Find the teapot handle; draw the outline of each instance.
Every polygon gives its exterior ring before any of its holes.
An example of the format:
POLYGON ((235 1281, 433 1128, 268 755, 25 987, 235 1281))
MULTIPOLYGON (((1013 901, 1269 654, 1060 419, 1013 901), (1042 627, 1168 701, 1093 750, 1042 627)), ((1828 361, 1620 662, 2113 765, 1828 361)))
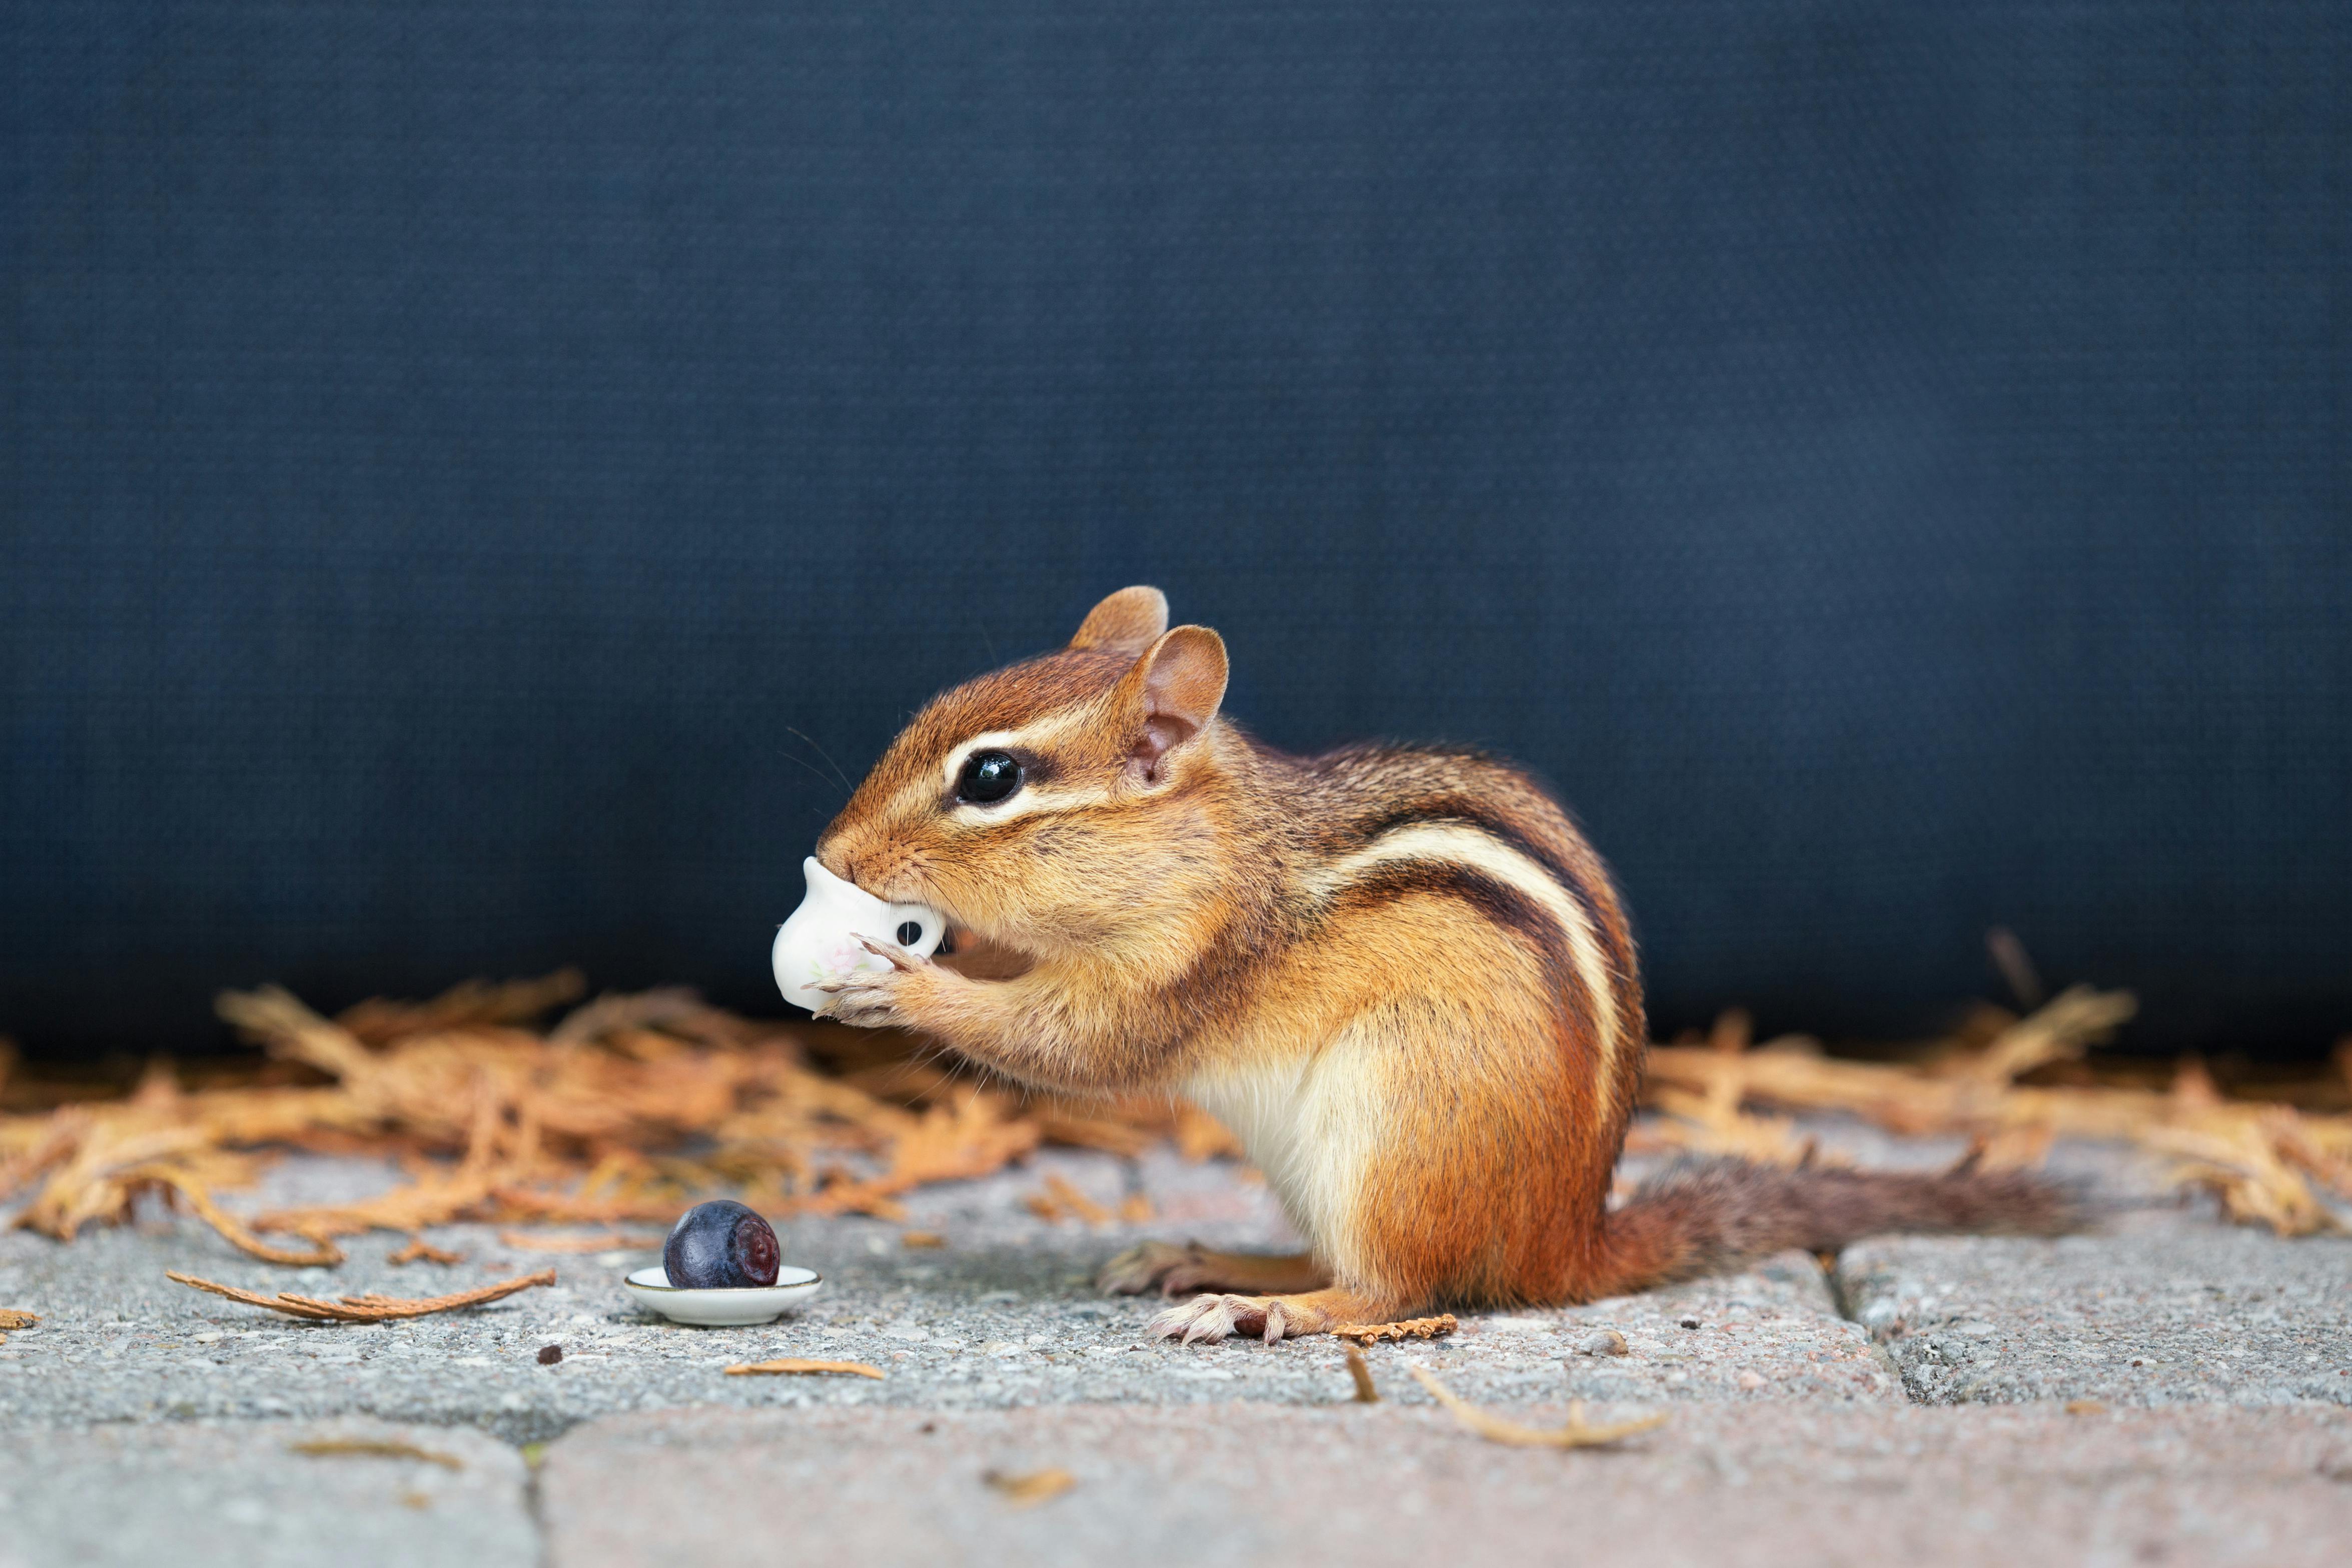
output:
POLYGON ((894 904, 889 907, 890 930, 881 934, 918 957, 927 957, 937 949, 945 936, 946 921, 938 911, 919 904, 894 904), (909 941, 909 926, 913 927, 913 940, 909 941))

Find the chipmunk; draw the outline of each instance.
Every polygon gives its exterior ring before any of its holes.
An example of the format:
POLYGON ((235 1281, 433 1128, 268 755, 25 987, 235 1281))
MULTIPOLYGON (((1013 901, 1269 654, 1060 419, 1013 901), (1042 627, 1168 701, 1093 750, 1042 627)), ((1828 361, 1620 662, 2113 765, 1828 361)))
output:
POLYGON ((941 693, 897 738, 818 842, 823 866, 887 901, 928 903, 992 958, 971 972, 868 940, 891 965, 832 985, 826 1014, 850 1025, 915 1029, 1015 1081, 1063 1092, 1164 1091, 1196 1102, 1234 1131, 1310 1249, 1298 1257, 1255 1257, 1150 1242, 1110 1261, 1099 1282, 1112 1292, 1204 1292, 1158 1315, 1152 1331, 1191 1342, 1248 1332, 1271 1342, 1444 1306, 1564 1305, 1683 1279, 1794 1246, 1822 1252, 1886 1229, 2059 1232, 2074 1222, 2065 1193, 2032 1176, 1958 1169, 1938 1175, 1774 1168, 1716 1159, 1669 1170, 1612 1211, 1608 1201, 1647 1040, 1633 943, 1606 868, 1562 809, 1522 770, 1474 751, 1357 746, 1303 759, 1265 747, 1221 714, 1228 655, 1216 632, 1168 623, 1160 591, 1130 586, 1097 604, 1066 646, 941 693))

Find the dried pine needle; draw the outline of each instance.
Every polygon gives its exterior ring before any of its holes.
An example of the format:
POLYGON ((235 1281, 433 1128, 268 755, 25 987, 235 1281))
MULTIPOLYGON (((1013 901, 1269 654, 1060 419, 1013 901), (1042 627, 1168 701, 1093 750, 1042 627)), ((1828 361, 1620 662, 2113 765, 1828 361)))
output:
POLYGON ((1534 1428, 1495 1415, 1471 1405, 1448 1390, 1427 1369, 1415 1365, 1407 1367, 1413 1377, 1466 1428, 1487 1440, 1513 1447, 1572 1448, 1604 1445, 1662 1426, 1668 1418, 1664 1413, 1610 1426, 1591 1426, 1584 1420, 1582 1402, 1570 1405, 1568 1424, 1559 1428, 1534 1428))
POLYGON ((1051 1173, 1045 1176, 1045 1186, 1052 1198, 1066 1211, 1089 1225, 1109 1222, 1114 1216, 1111 1211, 1087 1195, 1058 1173, 1051 1173))
POLYGON ((1453 1333, 1459 1327, 1455 1316, 1450 1313, 1379 1324, 1340 1324, 1328 1331, 1338 1337, 1365 1345, 1408 1339, 1431 1340, 1453 1333))
POLYGON ((387 1257, 387 1262, 394 1265, 403 1265, 421 1261, 427 1261, 443 1266, 453 1265, 464 1261, 466 1255, 436 1247, 425 1241, 422 1235, 412 1233, 406 1245, 387 1257))
POLYGON ((170 1188, 200 1217, 239 1250, 264 1261, 290 1266, 313 1267, 336 1265, 345 1260, 346 1253, 328 1240, 318 1240, 308 1249, 280 1247, 266 1242, 216 1205, 204 1184, 181 1169, 161 1164, 136 1167, 121 1173, 119 1179, 128 1186, 149 1183, 170 1188))
POLYGON ((404 1441, 373 1439, 336 1439, 310 1440, 287 1444, 288 1450, 311 1457, 368 1457, 413 1459, 439 1465, 454 1471, 464 1469, 463 1461, 451 1455, 424 1448, 404 1441))
POLYGON ((1031 1472, 1013 1474, 994 1470, 983 1472, 982 1479, 984 1483, 1001 1493, 1016 1507, 1032 1507, 1067 1492, 1077 1484, 1075 1476, 1065 1468, 1052 1468, 1031 1472))
POLYGON ((1366 1404, 1378 1403, 1381 1397, 1373 1382, 1366 1358, 1355 1343, 1343 1343, 1345 1362, 1354 1386, 1354 1402, 1366 1404))
POLYGON ((556 1271, 551 1268, 531 1275, 514 1278, 469 1290, 430 1299, 400 1299, 370 1294, 331 1301, 282 1291, 273 1298, 168 1270, 165 1277, 188 1287, 247 1304, 316 1321, 356 1322, 383 1321, 424 1316, 498 1300, 527 1289, 555 1284, 556 1271))
POLYGON ((756 1363, 730 1365, 724 1369, 725 1375, 790 1374, 851 1374, 880 1380, 887 1376, 882 1370, 867 1363, 852 1362, 798 1358, 781 1358, 756 1363))

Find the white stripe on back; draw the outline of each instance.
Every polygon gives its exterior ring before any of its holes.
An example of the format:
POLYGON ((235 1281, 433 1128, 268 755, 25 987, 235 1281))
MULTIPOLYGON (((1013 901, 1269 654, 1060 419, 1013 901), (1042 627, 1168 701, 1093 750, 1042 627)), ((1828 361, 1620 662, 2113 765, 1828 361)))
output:
POLYGON ((1605 1094, 1613 1076, 1620 1023, 1607 961, 1591 921, 1582 905, 1541 864, 1476 826, 1460 822, 1424 822, 1400 826, 1332 865, 1316 878, 1317 892, 1328 898, 1379 866, 1405 861, 1444 862, 1467 868, 1526 896, 1553 916, 1565 935, 1576 970, 1591 998, 1601 1060, 1599 1088, 1605 1094))

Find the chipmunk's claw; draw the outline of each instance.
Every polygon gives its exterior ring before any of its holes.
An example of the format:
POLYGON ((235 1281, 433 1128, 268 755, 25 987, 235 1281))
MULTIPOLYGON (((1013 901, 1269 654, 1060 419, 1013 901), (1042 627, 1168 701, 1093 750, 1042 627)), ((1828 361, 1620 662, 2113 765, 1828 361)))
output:
POLYGON ((1186 1345, 1199 1342, 1218 1342, 1235 1333, 1259 1335, 1266 1344, 1276 1343, 1288 1332, 1291 1327, 1278 1300, 1224 1294, 1204 1294, 1161 1312, 1151 1321, 1147 1331, 1155 1337, 1178 1339, 1186 1345))
POLYGON ((866 951, 887 961, 897 970, 902 973, 910 973, 925 962, 896 943, 880 942, 859 935, 856 939, 866 951))

